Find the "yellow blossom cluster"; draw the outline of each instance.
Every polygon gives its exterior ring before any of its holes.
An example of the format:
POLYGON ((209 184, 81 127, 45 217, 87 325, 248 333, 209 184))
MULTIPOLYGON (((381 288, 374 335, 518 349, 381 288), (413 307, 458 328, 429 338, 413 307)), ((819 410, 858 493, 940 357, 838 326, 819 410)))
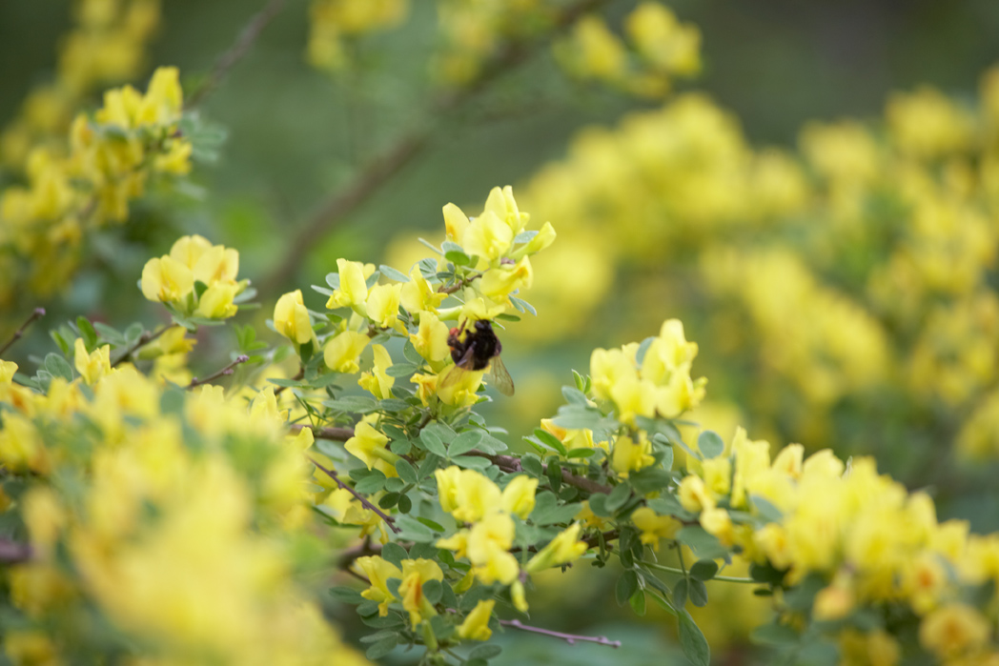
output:
MULTIPOLYGON (((965 603, 964 590, 999 580, 999 538, 969 534, 968 522, 954 520, 938 523, 933 502, 925 493, 908 494, 902 485, 878 473, 873 458, 856 458, 844 463, 826 448, 805 458, 802 445, 789 445, 772 457, 768 441, 751 441, 740 428, 724 452, 700 461, 698 473, 685 476, 677 489, 680 503, 720 543, 776 570, 786 586, 793 587, 812 579, 821 582, 810 611, 813 621, 833 623, 845 620, 862 609, 894 604, 906 607, 919 619, 921 646, 945 663, 970 663, 961 660, 996 658, 990 619, 965 603)), ((895 637, 876 631, 862 641, 882 641, 892 658, 878 663, 899 664, 900 650, 895 637)), ((851 646, 858 638, 856 628, 843 623, 840 641, 851 646)), ((793 625, 800 608, 783 610, 782 620, 793 625)))
POLYGON ((146 48, 158 25, 160 17, 160 0, 82 0, 74 4, 73 16, 74 27, 62 40, 54 80, 38 86, 28 94, 19 113, 0 134, 0 164, 17 173, 25 171, 31 151, 41 147, 59 154, 65 150, 65 133, 71 121, 88 94, 99 87, 134 79, 146 64, 146 48))
POLYGON ((307 518, 305 483, 309 470, 301 452, 312 444, 311 431, 286 436, 285 415, 278 411, 272 388, 259 392, 250 405, 225 397, 221 387, 206 385, 196 392, 166 391, 131 365, 109 366, 106 346, 88 355, 78 342, 76 358, 79 379, 52 378, 45 393, 11 381, 17 366, 0 361, 0 401, 5 407, 0 437, 0 460, 6 476, 17 475, 29 481, 4 510, 20 512, 30 540, 32 553, 26 561, 5 567, 2 576, 20 620, 4 630, 3 649, 14 663, 60 663, 87 654, 114 651, 161 664, 238 662, 325 664, 334 650, 342 663, 367 663, 340 642, 338 632, 326 623, 319 609, 292 579, 291 538, 307 518), (100 637, 49 630, 96 611, 119 633, 100 637))
MULTIPOLYGON (((282 295, 274 309, 274 329, 311 353, 321 351, 328 369, 350 375, 360 372, 362 354, 377 334, 396 333, 405 337, 421 359, 420 370, 411 376, 423 405, 448 410, 463 409, 475 404, 486 368, 458 368, 449 341, 453 332, 445 322, 457 321, 457 333, 467 339, 477 322, 489 322, 529 308, 517 295, 533 284, 532 256, 550 247, 557 234, 547 221, 539 230, 527 230, 529 215, 520 211, 510 186, 490 190, 482 214, 471 219, 453 203, 442 208, 447 234, 438 259, 427 258, 409 268, 409 273, 379 270, 374 265, 338 258, 338 271, 326 277, 333 289, 315 288, 328 296, 326 307, 332 311, 332 330, 320 341, 300 290, 282 295), (445 283, 438 277, 440 270, 450 276, 445 283)), ((362 374, 359 385, 379 399, 389 399, 397 380, 388 372, 394 363, 384 344, 372 343, 373 367, 362 374)))
POLYGON ((307 61, 314 67, 333 72, 343 69, 350 59, 343 40, 395 27, 407 17, 410 0, 312 0, 309 11, 310 15, 309 34, 306 52, 307 61))
POLYGON ((18 291, 26 290, 47 297, 64 287, 76 269, 81 241, 89 229, 111 222, 127 221, 130 201, 142 195, 150 178, 157 175, 184 175, 190 170, 191 143, 176 131, 182 110, 182 93, 176 68, 161 68, 156 71, 144 95, 130 86, 106 91, 103 105, 91 118, 81 113, 73 120, 69 133, 69 149, 66 155, 42 146, 33 150, 27 160, 26 185, 13 185, 0 192, 0 245, 7 249, 0 261, 0 304, 9 304, 18 291))
MULTIPOLYGON (((969 454, 986 455, 999 449, 999 438, 970 414, 983 414, 997 381, 994 343, 999 305, 991 279, 996 259, 997 154, 999 69, 985 73, 976 105, 954 100, 929 87, 890 96, 883 123, 867 124, 849 120, 805 125, 796 152, 750 146, 736 120, 703 95, 683 95, 659 110, 631 114, 614 129, 586 129, 576 137, 565 160, 542 167, 526 188, 525 198, 533 211, 562 222, 560 244, 535 266, 540 288, 533 297, 545 312, 539 323, 519 333, 548 340, 582 326, 588 315, 612 293, 636 304, 655 298, 674 302, 689 323, 703 320, 705 301, 713 306, 704 328, 712 332, 711 348, 746 359, 752 375, 726 378, 724 386, 752 386, 752 391, 724 397, 750 406, 760 428, 819 446, 844 439, 836 419, 846 411, 867 422, 896 423, 915 410, 938 422, 934 428, 969 454), (616 265, 638 266, 643 284, 612 285, 616 265), (708 289, 691 295, 691 281, 708 289), (890 397, 870 401, 873 391, 890 397)), ((733 364, 707 359, 723 373, 733 364)))
POLYGON ((696 26, 679 22, 671 10, 657 2, 646 1, 641 3, 626 16, 624 26, 629 42, 628 46, 611 31, 604 20, 594 15, 586 16, 573 26, 570 36, 555 44, 555 54, 559 62, 570 75, 582 80, 595 80, 634 95, 652 98, 663 98, 670 90, 672 77, 688 78, 697 75, 701 70, 700 51, 700 32, 696 26))
POLYGON ((225 319, 236 315, 239 306, 233 301, 247 288, 248 280, 237 281, 239 266, 239 253, 234 249, 212 244, 199 235, 181 237, 173 245, 169 254, 149 260, 143 268, 140 286, 143 295, 150 301, 161 302, 171 307, 177 313, 202 319, 225 319))

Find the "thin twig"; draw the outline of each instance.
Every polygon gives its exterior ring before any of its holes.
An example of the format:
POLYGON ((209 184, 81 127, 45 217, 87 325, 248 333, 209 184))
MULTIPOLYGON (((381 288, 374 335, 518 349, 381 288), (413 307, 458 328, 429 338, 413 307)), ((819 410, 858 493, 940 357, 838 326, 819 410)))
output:
MULTIPOLYGON (((588 478, 572 474, 567 469, 561 468, 562 481, 567 484, 591 493, 598 493, 609 494, 614 488, 599 483, 588 478)), ((472 455, 487 458, 495 465, 508 472, 518 472, 523 471, 520 460, 513 456, 498 454, 490 454, 477 450, 472 450, 463 455, 472 455)), ((542 471, 547 475, 547 464, 542 464, 542 471)))
POLYGON ((214 373, 202 379, 194 378, 186 388, 192 389, 198 386, 206 384, 219 378, 233 374, 234 371, 237 366, 248 361, 250 357, 244 354, 239 356, 231 363, 214 373))
POLYGON ((621 641, 612 641, 604 636, 592 636, 571 634, 559 632, 523 624, 518 620, 499 620, 500 625, 511 627, 523 631, 541 634, 564 640, 571 645, 577 642, 586 642, 604 645, 614 648, 618 648, 622 645, 621 641))
POLYGON ((339 487, 348 491, 366 508, 370 510, 383 519, 392 531, 397 533, 402 531, 394 525, 394 519, 382 511, 354 489, 341 480, 335 471, 326 468, 310 457, 309 459, 312 463, 336 482, 339 487))
POLYGON ((15 332, 10 340, 0 348, 0 354, 4 353, 23 336, 25 331, 36 321, 46 314, 45 308, 37 307, 29 317, 15 332))
POLYGON ((218 58, 208 78, 202 86, 195 91, 186 104, 187 109, 195 107, 214 91, 232 68, 245 56, 268 23, 284 9, 287 0, 270 0, 266 6, 255 15, 251 19, 241 32, 234 44, 218 58))
POLYGON ((0 563, 8 565, 15 564, 27 561, 31 559, 33 552, 30 545, 16 542, 6 539, 0 539, 0 563))
MULTIPOLYGON (((266 295, 273 294, 287 282, 301 263, 301 258, 326 234, 372 196, 383 184, 400 171, 427 147, 437 125, 451 113, 473 99, 494 81, 524 62, 542 47, 543 39, 530 44, 512 43, 484 67, 482 75, 468 87, 442 95, 430 104, 427 115, 432 121, 403 136, 390 148, 367 163, 347 186, 321 205, 296 234, 276 269, 263 282, 259 292, 266 295)), ((559 34, 588 12, 592 11, 609 0, 581 0, 554 20, 551 35, 559 34)))
POLYGON ((165 325, 154 332, 144 331, 137 341, 112 363, 112 367, 116 366, 128 359, 140 348, 154 341, 165 333, 172 326, 165 325))
MULTIPOLYGON (((646 566, 650 568, 680 575, 687 576, 686 572, 682 569, 645 561, 640 561, 637 563, 646 566)), ((720 576, 717 575, 709 580, 716 581, 747 584, 761 584, 760 582, 749 578, 740 577, 720 576)))

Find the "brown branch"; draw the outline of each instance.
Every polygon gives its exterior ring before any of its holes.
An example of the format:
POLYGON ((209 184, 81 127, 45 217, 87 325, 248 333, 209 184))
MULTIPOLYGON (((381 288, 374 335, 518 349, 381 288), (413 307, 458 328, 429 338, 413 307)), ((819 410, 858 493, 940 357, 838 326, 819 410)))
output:
POLYGON ((207 79, 192 95, 185 106, 189 109, 198 105, 214 91, 229 72, 248 52, 265 27, 283 10, 286 4, 286 0, 270 0, 266 6, 254 16, 244 28, 233 45, 219 57, 207 79))
MULTIPOLYGON (((562 482, 591 493, 599 493, 608 494, 614 489, 585 477, 574 475, 566 469, 561 468, 562 482)), ((520 460, 514 456, 489 454, 475 449, 464 454, 487 458, 495 465, 508 472, 518 472, 523 471, 520 460)), ((547 473, 547 465, 542 464, 543 473, 547 473)))
POLYGON ((398 533, 402 530, 395 526, 393 518, 382 511, 354 489, 341 480, 335 471, 326 468, 310 457, 309 459, 312 463, 336 482, 339 487, 346 490, 350 493, 366 508, 370 510, 383 519, 392 531, 398 533))
POLYGON ((244 354, 239 356, 231 363, 214 373, 202 379, 194 378, 186 388, 192 389, 198 386, 206 384, 221 377, 231 375, 237 366, 248 361, 250 357, 244 354))
POLYGON ((621 641, 610 641, 606 636, 592 636, 569 634, 541 628, 523 624, 518 620, 499 620, 500 625, 528 632, 541 634, 564 640, 571 645, 577 642, 588 642, 618 648, 622 645, 621 641))
MULTIPOLYGON (((262 283, 261 294, 272 294, 290 279, 301 262, 301 258, 326 234, 372 196, 384 184, 425 149, 441 119, 473 99, 494 81, 526 61, 540 49, 544 41, 538 40, 532 43, 514 43, 505 48, 488 64, 475 82, 466 88, 441 95, 430 105, 427 115, 433 122, 408 132, 390 148, 366 164, 347 186, 322 205, 298 231, 277 267, 262 283)), ((559 34, 585 14, 604 4, 608 0, 582 0, 554 20, 551 35, 559 34)))
POLYGON ((37 307, 29 317, 15 332, 9 341, 0 348, 0 354, 4 353, 23 336, 26 330, 36 321, 46 314, 45 308, 37 307))
POLYGON ((296 433, 306 428, 312 430, 314 437, 318 439, 345 442, 354 436, 354 429, 343 427, 323 427, 300 424, 295 424, 290 427, 296 433))
POLYGON ((154 332, 145 331, 140 335, 139 339, 111 364, 113 368, 128 359, 140 348, 155 340, 164 334, 172 326, 165 325, 154 332))

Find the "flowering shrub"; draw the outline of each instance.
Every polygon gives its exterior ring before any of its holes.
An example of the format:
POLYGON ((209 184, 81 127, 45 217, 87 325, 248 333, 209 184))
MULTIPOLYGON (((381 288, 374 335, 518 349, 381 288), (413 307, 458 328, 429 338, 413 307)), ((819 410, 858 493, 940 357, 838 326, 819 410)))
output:
MULTIPOLYGON (((10 663, 365 663, 383 658, 480 666, 502 653, 498 634, 528 632, 604 650, 622 645, 615 637, 564 633, 538 624, 544 586, 612 578, 606 594, 627 612, 670 621, 690 663, 709 664, 713 616, 739 616, 738 627, 789 664, 998 663, 999 534, 973 533, 966 520, 938 520, 933 486, 911 492, 867 455, 936 438, 982 458, 996 450, 995 148, 999 77, 987 72, 976 106, 926 88, 892 97, 880 125, 849 121, 805 127, 798 151, 752 148, 732 116, 696 92, 627 118, 617 130, 586 129, 566 159, 542 169, 525 188, 531 220, 509 186, 490 190, 481 209, 444 205, 442 243, 421 242, 418 260, 376 265, 339 257, 322 283, 296 289, 289 272, 325 229, 305 224, 260 305, 238 251, 186 226, 115 289, 150 302, 166 323, 115 328, 97 312, 56 323, 34 304, 65 291, 108 227, 135 220, 134 206, 150 190, 196 190, 184 180, 195 161, 211 161, 221 135, 190 107, 210 92, 284 3, 270 0, 185 105, 177 68, 159 67, 145 89, 113 87, 88 111, 88 91, 136 74, 158 18, 157 2, 84 0, 52 86, 32 96, 0 144, 11 178, 0 194, 0 323, 13 331, 2 347, 0 375, 0 642, 10 663), (562 371, 561 403, 518 442, 488 409, 518 391, 541 403, 545 386, 505 370, 505 356, 530 342, 570 340, 606 299, 630 311, 624 325, 655 335, 591 354, 588 369, 562 371), (739 426, 731 437, 716 433, 734 412, 773 442, 789 431, 804 443, 774 446, 739 426), (227 352, 212 372, 195 374, 188 359, 195 346, 227 352), (641 272, 669 265, 651 286, 612 277, 624 263, 641 272), (37 336, 14 346, 44 316, 54 348, 37 336), (746 612, 747 593, 769 611, 746 612), (730 414, 711 404, 723 390, 730 414)), ((700 71, 700 32, 658 3, 644 1, 605 18, 598 2, 439 0, 431 73, 443 86, 426 111, 443 116, 544 44, 568 76, 641 98, 666 97, 675 81, 700 71)), ((403 25, 417 6, 404 0, 313 0, 306 59, 346 81, 366 67, 360 48, 364 36, 403 25)), ((372 163, 328 209, 349 210, 431 138, 424 128, 372 163)), ((922 476, 951 483, 933 464, 922 476)))
MULTIPOLYGON (((169 255, 148 261, 139 285, 147 298, 166 303, 179 327, 121 333, 78 320, 72 356, 50 353, 32 377, 3 362, 0 449, 6 522, 4 601, 12 618, 4 637, 6 653, 17 663, 56 661, 73 654, 140 656, 165 663, 275 659, 307 664, 337 658, 360 660, 321 616, 301 575, 326 556, 333 529, 352 526, 361 540, 339 554, 338 565, 364 583, 332 588, 371 628, 367 657, 379 658, 398 646, 421 646, 428 662, 447 663, 462 644, 488 641, 499 627, 545 631, 521 623, 530 609, 531 576, 551 567, 619 565, 616 597, 641 613, 651 599, 677 618, 681 645, 693 663, 708 663, 708 645, 686 608, 708 603, 705 582, 716 578, 754 584, 774 601, 774 621, 755 631, 757 639, 802 651, 877 655, 877 663, 896 663, 922 653, 952 664, 995 657, 990 604, 999 570, 999 536, 970 536, 965 522, 938 523, 930 496, 908 493, 866 458, 845 463, 826 449, 806 457, 799 444, 775 452, 740 429, 730 443, 709 430, 685 443, 676 420, 704 400, 707 380, 690 376, 699 350, 677 320, 665 321, 658 335, 614 349, 595 349, 588 372, 563 389, 566 404, 528 438, 533 450, 517 456, 474 409, 503 383, 497 329, 533 309, 520 295, 533 283, 531 258, 556 241, 551 223, 534 230, 509 189, 493 188, 480 215, 470 218, 452 203, 443 208, 448 241, 406 272, 342 259, 318 291, 328 298, 325 314, 306 309, 301 290, 279 299, 271 325, 288 340, 299 367, 293 378, 260 382, 240 367, 251 359, 243 353, 214 375, 179 386, 140 358, 155 341, 183 354, 184 330, 233 315, 239 254, 195 236, 178 239, 169 255), (723 575, 735 555, 750 561, 749 578, 723 575), (665 549, 677 549, 679 568, 658 561, 665 549), (73 630, 82 625, 107 627, 99 633, 73 630), (211 382, 232 375, 228 390, 211 382)), ((262 353, 251 329, 240 332, 241 345, 257 350, 252 365, 280 359, 275 350, 262 353)), ((467 656, 478 664, 498 652, 481 646, 467 656)))

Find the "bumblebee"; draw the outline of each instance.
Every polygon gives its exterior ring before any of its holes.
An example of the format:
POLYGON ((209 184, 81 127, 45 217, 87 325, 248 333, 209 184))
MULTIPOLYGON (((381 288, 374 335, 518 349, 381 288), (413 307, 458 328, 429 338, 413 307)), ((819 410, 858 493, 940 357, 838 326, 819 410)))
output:
POLYGON ((469 329, 464 325, 451 329, 447 340, 455 370, 478 371, 489 369, 489 376, 493 385, 504 395, 511 396, 514 392, 513 382, 500 357, 502 345, 488 320, 477 320, 469 329))

